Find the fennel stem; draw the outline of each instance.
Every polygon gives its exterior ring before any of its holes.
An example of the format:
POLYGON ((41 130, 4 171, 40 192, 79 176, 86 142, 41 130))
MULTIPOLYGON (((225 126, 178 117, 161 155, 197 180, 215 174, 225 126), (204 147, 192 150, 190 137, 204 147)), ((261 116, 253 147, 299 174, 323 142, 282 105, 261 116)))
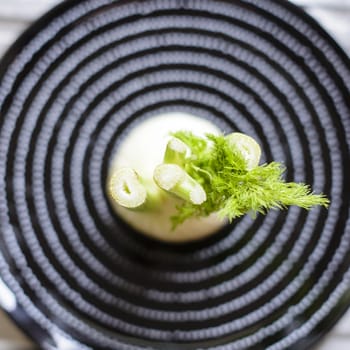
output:
POLYGON ((146 211, 155 209, 160 205, 162 198, 160 191, 156 186, 152 186, 150 182, 144 179, 133 169, 129 167, 123 167, 112 173, 108 180, 107 191, 113 202, 126 208, 133 210, 146 211))
POLYGON ((176 164, 162 164, 157 166, 154 172, 154 179, 157 185, 161 188, 181 198, 190 203, 195 205, 199 205, 203 203, 206 199, 206 193, 200 184, 185 172, 186 171, 176 164))

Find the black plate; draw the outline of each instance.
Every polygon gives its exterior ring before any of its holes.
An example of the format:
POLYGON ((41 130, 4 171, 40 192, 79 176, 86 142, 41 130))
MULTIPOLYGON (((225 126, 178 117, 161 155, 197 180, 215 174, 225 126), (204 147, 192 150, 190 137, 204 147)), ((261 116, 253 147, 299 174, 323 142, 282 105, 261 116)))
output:
POLYGON ((344 53, 317 23, 296 7, 284 1, 163 0, 133 1, 89 0, 64 2, 33 25, 12 47, 2 61, 0 87, 0 277, 1 303, 18 324, 45 349, 227 349, 309 349, 343 314, 350 302, 350 252, 349 208, 350 62, 344 53), (288 168, 287 179, 309 183, 315 191, 327 193, 332 202, 329 210, 316 208, 309 213, 294 207, 286 211, 272 211, 266 217, 239 219, 209 239, 192 244, 172 246, 149 240, 134 232, 115 215, 109 206, 104 191, 107 169, 121 135, 133 123, 165 111, 185 111, 211 120, 227 131, 239 130, 258 138, 264 151, 264 160, 283 161, 288 168))

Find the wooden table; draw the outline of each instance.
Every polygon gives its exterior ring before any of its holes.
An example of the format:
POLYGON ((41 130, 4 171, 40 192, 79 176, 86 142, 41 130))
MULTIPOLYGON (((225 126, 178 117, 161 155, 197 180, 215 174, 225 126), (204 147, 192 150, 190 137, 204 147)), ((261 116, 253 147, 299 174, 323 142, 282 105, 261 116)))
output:
MULTIPOLYGON (((35 19, 55 4, 59 2, 58 0, 0 0, 0 56, 24 29, 35 19)), ((323 25, 346 51, 350 54, 350 0, 293 0, 293 2, 303 7, 323 25)), ((0 310, 0 350, 33 350, 37 347, 17 329, 3 312, 0 310)), ((315 350, 350 350, 350 310, 325 339, 315 350)))

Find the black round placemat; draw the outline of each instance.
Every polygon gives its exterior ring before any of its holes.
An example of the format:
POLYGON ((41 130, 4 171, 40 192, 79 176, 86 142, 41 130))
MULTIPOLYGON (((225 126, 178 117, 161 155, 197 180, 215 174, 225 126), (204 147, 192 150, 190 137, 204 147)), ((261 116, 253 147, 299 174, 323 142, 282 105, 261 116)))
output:
POLYGON ((253 349, 308 349, 345 311, 350 302, 349 157, 350 123, 350 66, 348 58, 319 26, 299 9, 283 1, 148 0, 136 1, 86 0, 64 2, 32 26, 13 46, 2 61, 0 87, 0 299, 7 312, 45 349, 253 349), (325 192, 332 201, 329 210, 316 208, 308 212, 293 207, 286 211, 273 211, 254 220, 247 215, 207 240, 187 245, 173 246, 149 240, 134 232, 115 215, 108 204, 104 190, 108 167, 120 139, 127 129, 142 119, 167 111, 184 111, 212 120, 227 132, 237 130, 250 134, 261 143, 266 161, 275 160, 286 163, 288 180, 307 182, 317 192, 325 192))

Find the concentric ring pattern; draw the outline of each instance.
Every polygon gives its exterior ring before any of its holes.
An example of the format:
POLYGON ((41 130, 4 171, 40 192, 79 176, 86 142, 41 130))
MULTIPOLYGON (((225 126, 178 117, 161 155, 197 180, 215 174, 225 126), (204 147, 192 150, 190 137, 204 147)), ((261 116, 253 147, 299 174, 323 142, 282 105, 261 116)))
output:
POLYGON ((44 348, 95 349, 285 349, 306 349, 335 322, 349 304, 350 262, 349 198, 350 80, 350 61, 324 31, 300 10, 284 1, 149 0, 145 1, 88 0, 64 2, 27 31, 5 56, 1 68, 0 93, 1 118, 0 123, 0 280, 17 303, 9 312, 44 348), (293 208, 283 212, 274 211, 255 220, 245 216, 206 241, 180 246, 171 246, 151 241, 134 232, 114 214, 109 206, 104 190, 108 167, 120 140, 134 123, 166 111, 185 111, 213 121, 225 131, 239 130, 255 137, 262 145, 265 160, 277 160, 287 164, 287 179, 309 183, 316 192, 324 192, 331 198, 329 210, 316 208, 309 212, 293 208))

